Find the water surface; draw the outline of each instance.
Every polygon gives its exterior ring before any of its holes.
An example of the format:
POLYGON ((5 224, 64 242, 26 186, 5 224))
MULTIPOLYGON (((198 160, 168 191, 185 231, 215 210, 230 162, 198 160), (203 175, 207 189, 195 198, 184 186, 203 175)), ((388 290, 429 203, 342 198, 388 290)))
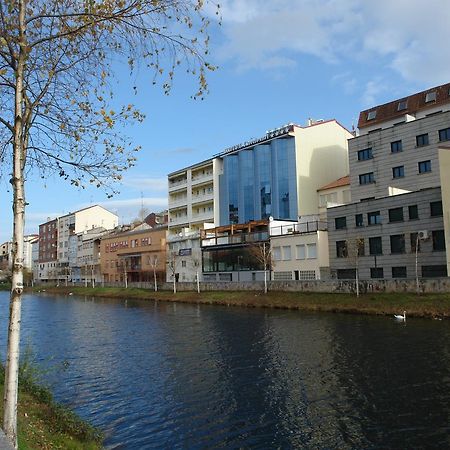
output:
MULTIPOLYGON (((56 398, 105 431, 107 448, 126 449, 274 448, 325 449, 377 449, 450 448, 450 322, 418 319, 396 324, 391 318, 193 305, 51 296, 26 295, 23 303, 22 344, 30 343, 41 365, 51 368, 47 376, 56 398)), ((0 350, 4 359, 9 294, 0 292, 0 350)))

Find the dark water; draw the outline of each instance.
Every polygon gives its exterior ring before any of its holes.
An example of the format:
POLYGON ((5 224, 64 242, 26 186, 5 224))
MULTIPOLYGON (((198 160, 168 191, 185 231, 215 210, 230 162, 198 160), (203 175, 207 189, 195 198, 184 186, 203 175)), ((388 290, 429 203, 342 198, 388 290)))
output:
MULTIPOLYGON (((66 297, 26 296, 23 306, 23 343, 30 343, 41 363, 53 369, 48 373, 56 398, 105 431, 107 448, 152 449, 248 448, 269 449, 385 449, 450 448, 450 322, 412 319, 404 325, 389 318, 320 314, 175 304, 127 302, 66 297)), ((4 354, 6 329, 7 293, 0 293, 0 350, 4 354)))

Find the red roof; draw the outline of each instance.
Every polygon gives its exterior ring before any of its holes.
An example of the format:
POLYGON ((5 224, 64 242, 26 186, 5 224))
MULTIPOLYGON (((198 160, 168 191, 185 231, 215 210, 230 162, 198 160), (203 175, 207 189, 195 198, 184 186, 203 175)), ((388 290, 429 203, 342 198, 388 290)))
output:
POLYGON ((349 175, 347 175, 336 180, 316 190, 319 191, 326 190, 339 187, 350 185, 350 179, 349 175))
POLYGON ((406 114, 414 114, 419 111, 428 109, 445 104, 450 103, 450 82, 412 95, 395 100, 385 104, 376 106, 360 112, 358 126, 360 129, 397 118, 401 118, 406 114), (376 110, 376 116, 372 119, 368 119, 368 113, 376 110), (427 101, 427 94, 435 93, 435 99, 427 101))

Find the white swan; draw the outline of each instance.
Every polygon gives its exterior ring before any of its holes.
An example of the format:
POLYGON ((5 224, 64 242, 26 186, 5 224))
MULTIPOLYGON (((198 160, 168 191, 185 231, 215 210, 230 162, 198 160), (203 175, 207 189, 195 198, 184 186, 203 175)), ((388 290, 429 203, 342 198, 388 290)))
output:
POLYGON ((403 315, 399 315, 399 314, 394 315, 394 318, 398 320, 406 321, 406 311, 403 311, 403 315))

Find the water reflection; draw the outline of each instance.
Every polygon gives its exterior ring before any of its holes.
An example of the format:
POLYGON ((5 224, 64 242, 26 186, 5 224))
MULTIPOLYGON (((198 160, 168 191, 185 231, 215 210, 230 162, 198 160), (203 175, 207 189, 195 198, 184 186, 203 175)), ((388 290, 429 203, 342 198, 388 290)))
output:
MULTIPOLYGON (((31 341, 40 362, 56 369, 49 375, 56 397, 107 432, 106 446, 110 448, 295 448, 307 449, 328 448, 449 448, 450 353, 449 349, 450 325, 445 321, 409 320, 406 326, 387 318, 317 314, 150 302, 128 301, 67 297, 48 297, 26 296, 23 308, 22 342, 31 341)), ((7 293, 0 293, 1 349, 5 349, 7 293)))

